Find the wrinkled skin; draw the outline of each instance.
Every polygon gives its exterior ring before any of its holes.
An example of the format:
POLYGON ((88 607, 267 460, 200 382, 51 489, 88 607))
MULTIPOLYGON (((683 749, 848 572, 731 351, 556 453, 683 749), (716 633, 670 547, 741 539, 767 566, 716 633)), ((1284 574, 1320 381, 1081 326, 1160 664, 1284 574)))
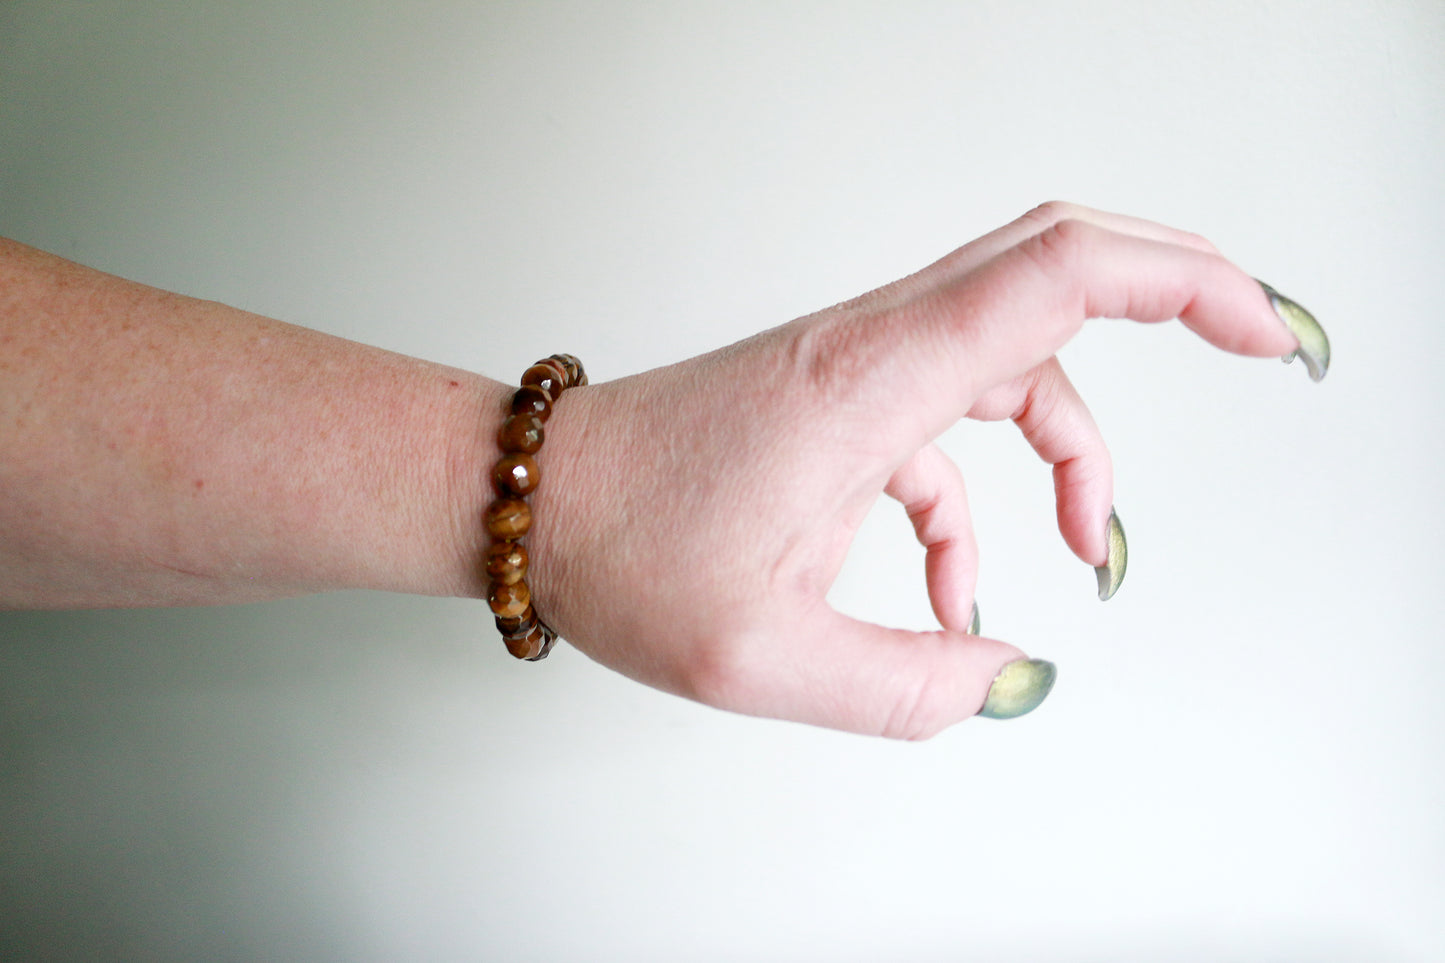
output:
POLYGON ((1052 202, 891 285, 699 358, 577 392, 560 405, 543 452, 546 482, 535 500, 533 592, 540 609, 567 640, 597 660, 646 683, 727 709, 894 737, 923 738, 978 712, 997 673, 1024 653, 1001 640, 969 637, 978 558, 961 473, 931 441, 958 419, 1013 420, 1055 475, 1059 527, 1070 549, 1088 565, 1103 566, 1113 493, 1110 459, 1099 430, 1054 355, 1092 317, 1155 322, 1178 318, 1213 346, 1243 355, 1282 356, 1298 347, 1258 284, 1195 235, 1124 217, 1052 202), (831 609, 824 599, 863 518, 881 492, 903 503, 927 552, 927 588, 941 631, 912 632, 860 623, 831 609))
MULTIPOLYGON (((578 649, 639 681, 731 710, 895 737, 922 738, 980 712, 995 677, 1024 653, 1004 641, 968 635, 978 560, 961 473, 932 441, 958 419, 1013 420, 1055 474, 1060 532, 1083 563, 1106 565, 1113 476, 1103 438, 1054 355, 1093 316, 1182 321, 1213 346, 1245 355, 1304 353, 1314 375, 1328 362, 1327 342, 1291 310, 1281 323, 1280 301, 1196 236, 1135 219, 1049 203, 901 281, 701 357, 618 381, 566 391, 546 427, 526 577, 540 615, 578 649), (903 503, 927 552, 926 585, 942 630, 915 633, 865 624, 832 611, 825 598, 862 520, 881 493, 903 503)), ((342 588, 479 596, 488 590, 477 564, 488 544, 482 526, 508 385, 109 275, 0 239, 0 545, 0 608, 221 604, 342 588)), ((989 714, 1013 714, 1035 704, 1052 672, 1013 670, 989 714)), ((1123 557, 1100 579, 1101 591, 1116 589, 1123 557)))

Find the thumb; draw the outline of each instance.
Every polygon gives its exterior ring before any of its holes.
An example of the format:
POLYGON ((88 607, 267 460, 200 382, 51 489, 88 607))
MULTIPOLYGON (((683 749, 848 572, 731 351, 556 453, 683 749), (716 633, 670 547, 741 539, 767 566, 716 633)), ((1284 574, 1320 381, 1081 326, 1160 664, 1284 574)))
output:
POLYGON ((768 646, 768 657, 734 665, 727 691, 710 691, 704 700, 744 713, 787 719, 847 731, 908 740, 924 740, 965 719, 983 713, 1000 719, 1023 714, 1040 704, 1055 680, 1052 663, 1029 659, 1021 650, 1005 642, 950 630, 919 632, 882 627, 843 615, 825 606, 788 645, 768 646))

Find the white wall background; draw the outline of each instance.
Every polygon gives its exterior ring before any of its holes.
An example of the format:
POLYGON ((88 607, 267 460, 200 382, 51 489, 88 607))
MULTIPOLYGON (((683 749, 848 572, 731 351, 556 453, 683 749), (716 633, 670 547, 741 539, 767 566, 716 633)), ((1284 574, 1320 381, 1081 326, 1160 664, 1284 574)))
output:
MULTIPOLYGON (((0 615, 0 957, 23 959, 710 961, 1427 961, 1445 956, 1445 660, 1441 644, 1441 268, 1445 253, 1445 3, 1294 0, 792 4, 280 3, 0 1, 0 232, 116 273, 508 379, 540 353, 574 351, 600 380, 683 358, 886 282, 1054 196, 1192 228, 1317 313, 1333 335, 1337 363, 1321 387, 1295 368, 1215 354, 1180 330, 1096 322, 1063 358, 1112 442, 1132 558, 1128 584, 1107 607, 1053 530, 1050 480, 1009 425, 961 425, 943 440, 968 473, 984 558, 980 587, 985 630, 1059 663, 1060 685, 1039 712, 1010 724, 971 722, 924 745, 899 745, 724 714, 642 689, 564 648, 539 667, 511 662, 479 603, 355 594, 213 610, 0 615)), ((848 610, 894 624, 930 625, 917 550, 900 511, 879 505, 835 593, 848 610)))

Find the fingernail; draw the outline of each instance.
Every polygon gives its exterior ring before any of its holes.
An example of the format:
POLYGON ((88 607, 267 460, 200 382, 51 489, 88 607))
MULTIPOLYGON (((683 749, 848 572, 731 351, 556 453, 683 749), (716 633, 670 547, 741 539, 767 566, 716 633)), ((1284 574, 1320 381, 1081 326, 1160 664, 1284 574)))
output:
POLYGON ((1053 687, 1056 677, 1056 666, 1051 662, 1034 659, 1022 659, 1006 664, 993 681, 983 707, 978 714, 983 717, 997 719, 1008 719, 1023 715, 1035 709, 1047 696, 1053 687))
POLYGON ((1106 533, 1107 555, 1105 564, 1095 568, 1097 578, 1099 599, 1107 602, 1118 590, 1126 574, 1128 550, 1124 532, 1116 512, 1111 507, 1111 514, 1107 522, 1106 533))
POLYGON ((978 636, 980 632, 981 624, 978 605, 975 600, 973 606, 971 622, 966 630, 967 634, 978 636))
POLYGON ((1267 295, 1275 312, 1301 344, 1299 348, 1282 359, 1288 364, 1297 356, 1303 360, 1312 380, 1318 382, 1326 375, 1330 361, 1330 347, 1328 338, 1323 328, 1310 312, 1294 301, 1284 296, 1267 284, 1260 281, 1261 286, 1267 295))

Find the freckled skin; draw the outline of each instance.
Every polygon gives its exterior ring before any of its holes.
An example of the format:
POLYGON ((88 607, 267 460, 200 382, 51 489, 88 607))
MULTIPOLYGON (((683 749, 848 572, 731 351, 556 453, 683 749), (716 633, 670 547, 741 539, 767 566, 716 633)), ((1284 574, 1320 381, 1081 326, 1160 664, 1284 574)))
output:
POLYGON ((1100 534, 1098 516, 1113 494, 1104 440, 1056 358, 1091 316, 1182 322, 1215 347, 1258 358, 1298 353, 1317 380, 1329 365, 1329 343, 1310 313, 1227 262, 1203 238, 1141 220, 1052 201, 889 286, 708 354, 577 392, 549 425, 542 485, 525 500, 491 512, 498 449, 530 453, 541 445, 551 376, 586 384, 576 358, 557 354, 544 363, 535 392, 103 274, 0 238, 0 606, 39 607, 230 603, 345 588, 488 597, 512 654, 535 659, 550 643, 538 611, 582 653, 645 684, 734 711, 899 738, 926 738, 974 713, 1005 719, 1033 710, 1051 690, 1056 670, 1001 639, 959 638, 979 561, 960 470, 928 442, 962 418, 1014 420, 1043 460, 1055 467, 1060 531, 1082 561, 1101 559, 1100 594, 1112 595, 1124 574, 1127 548, 1116 516, 1100 534), (903 501, 930 556, 926 582, 944 631, 918 632, 861 622, 833 609, 826 596, 863 518, 882 493, 903 501), (527 575, 493 593, 479 561, 491 541, 528 536, 527 575), (505 430, 508 399, 520 396, 531 413, 505 430))

